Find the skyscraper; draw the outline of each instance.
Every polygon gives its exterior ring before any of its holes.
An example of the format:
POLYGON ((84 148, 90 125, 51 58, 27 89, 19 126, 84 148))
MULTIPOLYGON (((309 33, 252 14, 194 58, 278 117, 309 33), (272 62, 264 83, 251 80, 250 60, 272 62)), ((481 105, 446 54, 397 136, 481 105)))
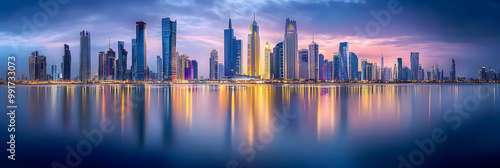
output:
POLYGON ((309 61, 309 54, 307 49, 303 49, 298 51, 299 57, 299 78, 302 79, 309 79, 309 64, 308 59, 309 61))
POLYGON ((192 80, 198 80, 198 62, 195 60, 191 60, 192 76, 192 80))
POLYGON ((269 43, 267 42, 266 41, 265 52, 265 64, 264 69, 265 67, 265 72, 264 79, 270 79, 271 68, 270 63, 271 65, 271 47, 269 43))
POLYGON ((418 80, 418 75, 419 69, 418 71, 419 63, 419 52, 411 52, 410 60, 411 62, 411 73, 412 71, 411 78, 409 79, 414 80, 418 80))
POLYGON ((105 76, 106 60, 107 60, 106 57, 105 51, 100 51, 99 54, 99 59, 98 63, 99 61, 98 70, 98 76, 99 80, 105 80, 105 76))
POLYGON ((349 62, 348 60, 349 56, 349 52, 348 43, 346 42, 341 42, 339 46, 340 64, 340 80, 344 80, 345 81, 350 79, 349 66, 349 62))
POLYGON ((158 56, 157 57, 157 80, 160 81, 163 79, 163 65, 164 63, 162 57, 158 56))
POLYGON ((367 59, 361 59, 361 77, 360 79, 364 81, 365 81, 367 80, 366 75, 366 69, 367 59))
POLYGON ((276 45, 273 49, 273 73, 274 71, 272 78, 275 79, 284 79, 285 60, 284 59, 284 45, 283 47, 284 42, 280 42, 276 44, 276 45))
POLYGON ((338 53, 334 53, 333 56, 333 79, 338 80, 340 79, 340 75, 341 63, 341 58, 339 54, 338 53))
POLYGON ((71 80, 71 54, 69 49, 69 45, 65 44, 64 43, 64 47, 63 64, 63 68, 62 66, 63 72, 62 70, 63 76, 63 80, 71 80))
POLYGON ((234 31, 232 27, 231 19, 229 16, 229 24, 228 28, 224 30, 224 76, 230 77, 236 74, 240 74, 241 72, 241 40, 237 40, 235 36, 234 35, 234 31))
POLYGON ((313 79, 318 80, 319 78, 319 72, 320 68, 319 61, 319 46, 314 42, 314 38, 313 36, 313 40, 309 45, 309 61, 308 59, 309 65, 309 79, 313 79))
POLYGON ((294 20, 290 20, 288 17, 286 20, 285 34, 284 37, 284 70, 283 75, 284 73, 284 79, 297 79, 299 76, 298 54, 298 39, 296 21, 294 20))
POLYGON ((136 76, 137 80, 145 80, 145 76, 147 69, 147 40, 146 35, 147 37, 146 27, 146 23, 141 21, 137 21, 139 22, 136 22, 136 49, 137 55, 136 53, 137 61, 137 68, 137 72, 136 76))
POLYGON ((331 80, 333 77, 333 62, 331 61, 325 60, 325 62, 327 62, 326 74, 326 78, 327 80, 331 80))
POLYGON ((397 73, 398 77, 396 78, 399 80, 403 80, 402 76, 403 74, 402 59, 403 58, 397 58, 397 69, 398 67, 397 73))
POLYGON ((215 80, 219 79, 218 73, 219 73, 218 69, 219 65, 218 60, 218 53, 216 49, 213 49, 210 54, 210 61, 209 66, 210 70, 209 75, 210 80, 215 80))
POLYGON ((91 60, 90 62, 91 56, 91 45, 90 41, 91 41, 89 32, 85 30, 83 30, 80 34, 80 69, 79 74, 80 80, 85 82, 90 80, 91 76, 91 60))
POLYGON ((324 68, 327 66, 324 66, 324 56, 323 54, 319 54, 318 57, 318 65, 319 63, 318 69, 319 73, 318 71, 318 79, 323 80, 325 79, 324 72, 325 74, 324 70, 325 72, 324 68))
POLYGON ((358 58, 356 54, 352 52, 350 52, 349 60, 350 72, 351 80, 360 80, 360 78, 358 76, 358 70, 359 72, 358 65, 358 58))
POLYGON ((217 71, 218 70, 217 74, 218 78, 216 79, 222 79, 224 76, 224 65, 221 63, 219 63, 218 67, 217 71))
POLYGON ((162 18, 162 57, 163 63, 162 67, 163 67, 162 77, 157 79, 162 80, 171 81, 175 80, 176 76, 176 37, 177 21, 171 21, 169 17, 167 18, 162 18))
POLYGON ((247 67, 248 71, 247 71, 249 76, 260 76, 260 43, 259 26, 258 26, 256 21, 255 20, 255 13, 254 16, 254 20, 250 26, 250 33, 248 36, 248 65, 247 67))
POLYGON ((106 61, 104 69, 104 76, 105 80, 114 80, 115 78, 115 69, 116 67, 115 62, 116 56, 116 52, 109 48, 106 55, 106 61))
POLYGON ((52 79, 49 80, 57 80, 58 78, 58 74, 57 65, 55 64, 53 64, 51 70, 52 79))
POLYGON ((127 50, 124 49, 124 42, 122 41, 118 41, 118 58, 116 66, 116 70, 117 74, 116 73, 117 79, 118 80, 126 80, 127 60, 127 54, 128 54, 127 50))
MULTIPOLYGON (((39 55, 39 53, 38 51, 34 51, 29 57, 29 73, 30 81, 42 81, 49 80, 45 77, 47 77, 46 62, 46 57, 43 55, 39 55)), ((7 79, 8 78, 4 79, 7 80, 7 79)))
MULTIPOLYGON (((381 68, 382 72, 381 76, 381 80, 384 81, 386 80, 386 75, 387 71, 386 73, 387 70, 384 65, 384 58, 382 53, 381 62, 381 68)), ((361 79, 363 77, 357 77, 361 79)))
POLYGON ((455 61, 456 60, 452 59, 452 68, 450 74, 450 78, 452 81, 456 81, 456 76, 455 65, 455 61))
POLYGON ((137 68, 137 42, 136 44, 137 40, 136 39, 132 39, 132 47, 131 45, 132 51, 132 59, 131 72, 132 80, 137 80, 137 71, 138 73, 137 68))

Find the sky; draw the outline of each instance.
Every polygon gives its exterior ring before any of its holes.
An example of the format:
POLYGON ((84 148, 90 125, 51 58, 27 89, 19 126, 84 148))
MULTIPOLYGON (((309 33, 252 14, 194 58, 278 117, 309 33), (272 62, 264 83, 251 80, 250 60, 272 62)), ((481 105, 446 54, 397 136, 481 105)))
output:
MULTIPOLYGON (((72 78, 78 76, 79 64, 79 33, 84 29, 91 33, 91 53, 92 74, 97 73, 97 60, 99 51, 107 51, 109 46, 116 51, 118 41, 124 41, 128 54, 128 68, 131 64, 131 39, 135 37, 135 21, 144 21, 147 25, 147 61, 149 68, 156 72, 156 56, 161 54, 161 18, 168 17, 177 20, 177 51, 181 54, 188 54, 190 58, 199 61, 199 74, 208 78, 210 52, 215 48, 219 54, 219 62, 223 62, 223 30, 228 27, 228 18, 230 14, 232 20, 235 36, 243 42, 243 69, 246 73, 247 39, 255 13, 257 22, 260 28, 261 48, 261 72, 264 66, 264 48, 267 41, 273 47, 284 39, 286 17, 296 21, 299 40, 299 49, 307 49, 313 38, 325 58, 331 60, 333 53, 338 52, 339 42, 348 42, 350 51, 356 53, 359 60, 364 59, 380 65, 382 53, 385 66, 393 66, 398 58, 403 58, 403 65, 410 67, 410 52, 420 52, 420 61, 425 71, 429 71, 431 66, 437 64, 448 75, 451 68, 451 59, 456 59, 457 75, 464 75, 468 78, 477 76, 479 67, 487 67, 491 61, 492 67, 498 72, 500 65, 500 0, 464 0, 456 1, 434 0, 256 0, 249 1, 239 0, 153 0, 146 1, 130 0, 111 1, 91 0, 82 1, 70 0, 24 0, 22 1, 0 1, 0 59, 7 61, 7 56, 16 55, 17 74, 28 73, 28 57, 32 51, 38 51, 47 57, 47 67, 62 63, 63 45, 69 44, 72 57, 72 78)), ((8 64, 1 64, 0 69, 6 69, 8 64)), ((5 78, 3 73, 0 78, 5 78)))

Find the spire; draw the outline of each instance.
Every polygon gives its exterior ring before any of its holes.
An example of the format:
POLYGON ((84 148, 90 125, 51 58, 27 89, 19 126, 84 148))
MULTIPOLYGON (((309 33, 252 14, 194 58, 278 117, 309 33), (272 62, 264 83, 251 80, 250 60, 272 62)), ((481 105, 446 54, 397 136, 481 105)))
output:
POLYGON ((314 33, 313 35, 313 43, 314 41, 314 33))
POLYGON ((255 20, 255 11, 254 13, 254 22, 255 20))
POLYGON ((230 13, 229 16, 229 27, 228 25, 229 29, 232 29, 231 18, 230 17, 230 13))
POLYGON ((110 47, 110 36, 109 38, 109 49, 110 47))

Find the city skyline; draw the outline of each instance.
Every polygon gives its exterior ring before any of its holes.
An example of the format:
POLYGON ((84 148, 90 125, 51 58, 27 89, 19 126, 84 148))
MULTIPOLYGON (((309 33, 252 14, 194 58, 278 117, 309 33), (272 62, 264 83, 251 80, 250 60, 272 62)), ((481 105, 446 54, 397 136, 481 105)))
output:
MULTIPOLYGON (((47 57, 49 67, 54 62, 61 62, 62 48, 63 44, 68 44, 72 51, 78 51, 78 32, 84 29, 92 33, 91 65, 97 65, 98 52, 107 50, 108 36, 113 38, 112 46, 116 46, 117 41, 129 41, 134 37, 133 22, 142 20, 148 24, 148 38, 147 59, 155 60, 156 55, 161 55, 161 30, 161 18, 166 17, 176 18, 179 22, 177 26, 179 30, 177 50, 182 54, 186 54, 201 62, 208 62, 211 49, 223 50, 222 29, 219 23, 227 22, 227 15, 232 14, 235 35, 240 39, 244 39, 249 31, 248 23, 253 20, 253 13, 256 12, 259 23, 261 40, 260 45, 260 66, 264 68, 264 52, 265 42, 269 42, 271 46, 275 46, 283 37, 284 20, 289 17, 297 21, 299 44, 298 49, 307 47, 310 42, 310 36, 314 34, 321 53, 325 55, 325 59, 332 60, 332 55, 337 50, 339 42, 345 41, 349 42, 349 48, 361 59, 367 58, 369 62, 379 63, 380 55, 384 54, 386 65, 396 63, 397 58, 403 58, 403 65, 410 67, 409 52, 419 52, 421 56, 420 61, 424 70, 428 71, 435 62, 447 73, 451 68, 451 59, 455 59, 457 66, 456 75, 464 75, 468 78, 477 76, 477 68, 485 67, 492 61, 493 69, 497 69, 500 61, 493 53, 498 53, 498 49, 490 47, 497 43, 499 38, 480 36, 471 36, 472 45, 468 45, 462 41, 442 42, 430 40, 427 44, 424 39, 439 39, 438 37, 432 38, 426 38, 425 34, 410 36, 410 31, 417 29, 413 27, 401 27, 402 23, 395 17, 405 18, 415 10, 407 7, 401 14, 393 15, 391 24, 383 28, 379 37, 356 40, 354 27, 364 28, 365 23, 375 19, 370 13, 371 9, 376 12, 386 9, 381 2, 363 1, 352 2, 347 1, 307 3, 299 0, 295 4, 288 2, 263 2, 243 8, 245 12, 237 12, 236 8, 219 7, 221 1, 207 2, 209 6, 214 5, 218 10, 212 15, 187 14, 182 12, 176 12, 158 15, 140 15, 135 18, 125 22, 122 17, 107 20, 110 24, 98 24, 110 15, 106 13, 90 15, 83 15, 82 19, 94 17, 95 22, 85 21, 70 27, 71 19, 51 19, 45 27, 39 29, 33 38, 40 39, 32 42, 24 41, 22 47, 17 47, 15 53, 10 39, 31 39, 11 36, 10 32, 20 34, 19 27, 24 27, 22 20, 6 20, 1 22, 14 23, 1 28, 0 32, 4 38, 0 39, 0 54, 6 56, 13 52, 19 56, 18 60, 26 60, 32 51, 38 51, 47 57), (317 13, 331 8, 341 10, 337 12, 326 12, 325 16, 341 15, 350 22, 340 22, 349 25, 327 30, 322 29, 328 25, 338 23, 343 18, 331 17, 332 21, 324 20, 317 13), (276 4, 291 6, 299 4, 308 5, 309 8, 298 10, 294 13, 279 11, 275 13, 263 10, 263 8, 276 8, 276 4), (465 51, 477 49, 477 45, 481 48, 475 57, 480 57, 485 59, 471 59, 465 51), (353 13, 342 9, 340 5, 348 6, 358 9, 355 15, 347 15, 353 13), (54 33, 59 27, 54 28, 52 24, 61 24, 67 30, 54 33), (474 38, 487 38, 485 42, 491 42, 484 44, 474 43, 474 38), (202 31, 191 31, 202 28, 216 31, 211 34, 207 34, 202 31), (111 31, 116 29, 104 25, 115 25, 120 22, 120 31, 111 31), (208 17, 210 22, 200 20, 196 21, 187 16, 195 17, 200 19, 208 17), (200 44, 195 46, 201 49, 196 51, 190 50, 191 44, 200 44), (95 19, 97 15, 102 15, 103 19, 95 19), (314 12, 310 8, 315 8, 319 12, 314 12), (357 19, 352 19, 360 15, 364 16, 357 19), (385 37, 393 34, 398 37, 385 37), (46 32, 52 32, 53 37, 47 38, 51 33, 46 32), (369 9, 361 10, 362 6, 369 9), (399 43, 395 45, 385 45, 399 43)), ((430 7, 430 2, 402 2, 401 6, 417 8, 422 7, 430 7)), ((246 74, 247 45, 246 40, 242 40, 242 69, 246 74)), ((77 77, 79 71, 79 59, 72 58, 71 78, 77 77)), ((164 2, 159 6, 182 6, 189 9, 198 9, 196 5, 186 5, 164 2)), ((60 8, 58 16, 63 17, 66 9, 72 7, 75 2, 71 2, 60 8)), ((208 76, 208 65, 201 63, 200 68, 203 76, 208 76)), ((479 20, 492 19, 497 16, 486 16, 474 14, 479 20)), ((28 74, 27 67, 19 64, 19 72, 28 74)), ((156 69, 156 61, 150 61, 147 65, 152 69, 156 69)), ((449 9, 438 3, 433 9, 449 9)), ((132 51, 130 43, 125 43, 125 50, 132 51)), ((417 17, 416 23, 430 18, 422 17, 417 17)), ((92 66, 92 75, 98 71, 97 66, 92 66)), ((461 6, 470 5, 465 2, 456 2, 461 6)), ((13 6, 29 6, 29 4, 20 3, 13 6)), ((34 3, 32 8, 44 11, 34 3)), ((441 38, 449 37, 447 33, 443 33, 441 38)), ((130 57, 126 65, 132 65, 130 57)), ((442 19, 450 16, 438 15, 442 19)), ((153 10, 154 14, 163 10, 153 10)), ((220 63, 224 60, 221 53, 220 63)), ((484 1, 485 4, 494 2, 484 1)), ((130 5, 135 2, 126 2, 130 5)), ((84 5, 85 8, 93 5, 84 5)), ((431 22, 437 23, 436 19, 431 22)), ((11 15, 16 16, 16 12, 11 15)))

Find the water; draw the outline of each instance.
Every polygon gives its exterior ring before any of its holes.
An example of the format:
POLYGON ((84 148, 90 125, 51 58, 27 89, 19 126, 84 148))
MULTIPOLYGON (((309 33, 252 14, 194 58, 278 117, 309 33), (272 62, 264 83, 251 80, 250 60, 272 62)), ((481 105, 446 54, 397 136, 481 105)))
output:
MULTIPOLYGON (((500 111, 498 105, 499 85, 364 84, 278 85, 181 85, 41 85, 17 86, 16 147, 16 162, 1 160, 12 167, 49 167, 53 164, 59 164, 69 167, 292 167, 407 167, 475 167, 500 165, 500 111), (415 141, 423 142, 423 150, 415 141), (82 132, 96 133, 88 136, 82 132), (103 124, 110 129, 102 129, 103 124)), ((7 86, 0 86, 0 106, 7 107, 7 86)), ((1 124, 6 127, 8 123, 7 115, 1 115, 1 124)), ((6 131, 2 131, 2 142, 8 141, 6 131)), ((3 142, 2 148, 9 148, 3 142)))

